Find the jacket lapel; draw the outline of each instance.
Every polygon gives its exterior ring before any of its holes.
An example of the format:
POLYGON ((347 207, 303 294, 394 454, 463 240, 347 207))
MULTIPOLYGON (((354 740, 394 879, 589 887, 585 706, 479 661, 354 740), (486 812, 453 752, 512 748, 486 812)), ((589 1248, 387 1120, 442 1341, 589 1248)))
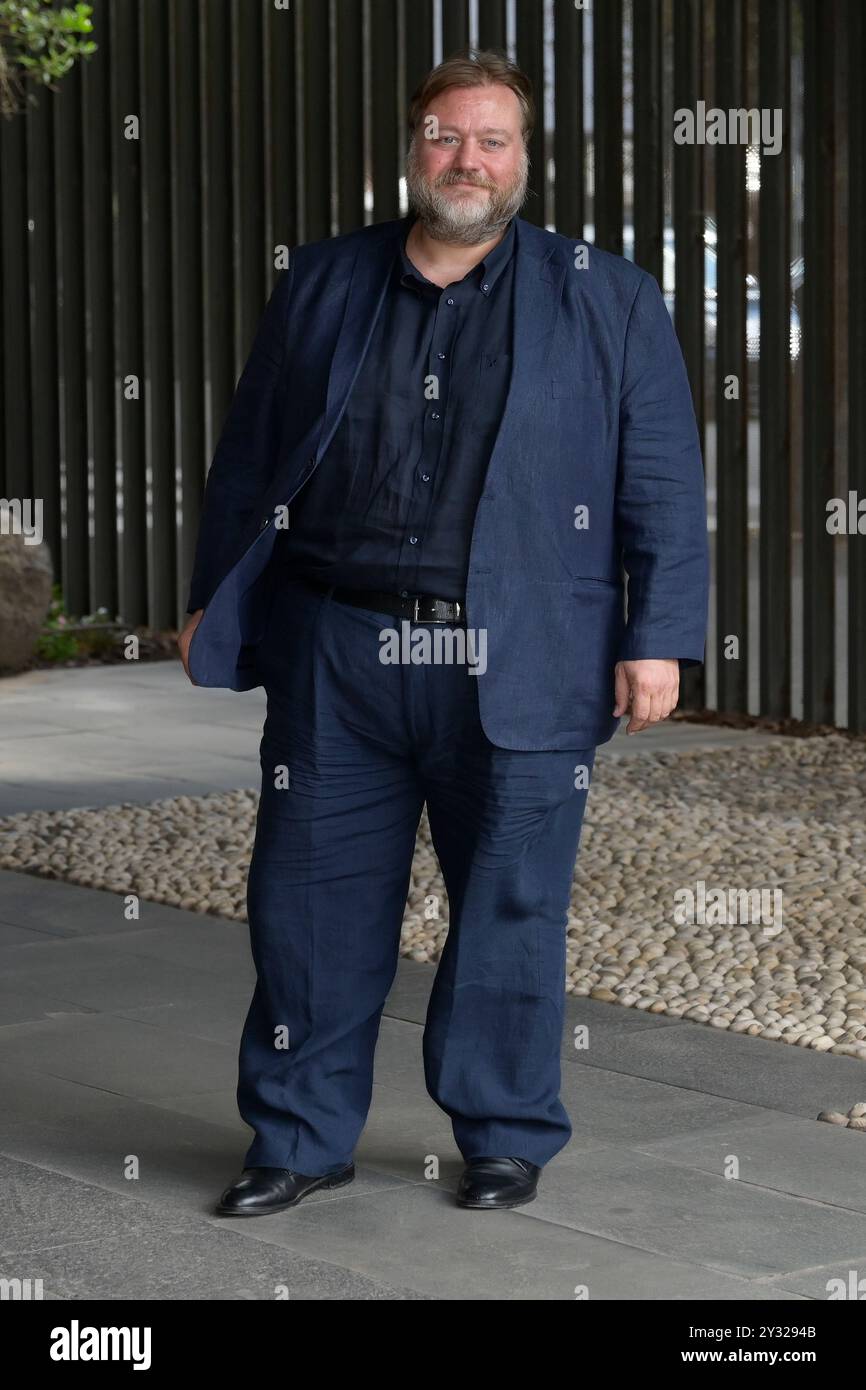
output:
POLYGON ((486 473, 486 484, 492 477, 499 458, 515 435, 511 428, 514 416, 523 401, 534 396, 545 376, 560 307, 567 263, 555 244, 551 246, 544 234, 532 224, 518 218, 516 232, 513 316, 512 369, 504 407, 486 473))
POLYGON ((326 451, 338 426, 369 345, 374 327, 385 296, 402 221, 370 248, 362 244, 356 256, 352 271, 343 319, 330 367, 323 424, 315 456, 316 464, 326 451))

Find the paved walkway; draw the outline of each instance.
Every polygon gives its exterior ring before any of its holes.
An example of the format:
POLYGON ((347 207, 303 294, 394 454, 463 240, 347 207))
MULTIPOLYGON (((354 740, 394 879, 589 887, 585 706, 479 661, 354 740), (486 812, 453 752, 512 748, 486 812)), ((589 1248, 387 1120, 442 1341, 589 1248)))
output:
MULTIPOLYGON (((126 922, 118 896, 5 871, 0 876, 0 1169, 5 1194, 0 1277, 43 1278, 46 1298, 272 1299, 282 1285, 293 1299, 573 1300, 580 1285, 595 1299, 826 1299, 828 1279, 866 1274, 866 1135, 815 1122, 819 1109, 845 1110, 866 1096, 863 1063, 583 999, 567 999, 562 1096, 574 1123, 574 1140, 546 1168, 537 1202, 511 1213, 465 1212, 452 1205, 461 1163, 447 1120, 425 1092, 420 1038, 433 969, 402 958, 380 1031, 373 1108, 356 1154, 358 1177, 347 1189, 312 1196, 297 1210, 247 1222, 218 1219, 209 1207, 239 1166, 250 1135, 235 1106, 237 1043, 253 983, 246 927, 145 902, 138 922, 126 922), (588 1027, 588 1047, 574 1048, 574 1029, 588 1027), (439 1176, 427 1178, 430 1155, 439 1160, 439 1176)), ((0 682, 1 815, 28 808, 103 804, 254 784, 263 697, 190 689, 176 665, 35 674, 0 682)), ((638 755, 643 748, 753 739, 754 735, 672 726, 608 745, 601 756, 638 755)))

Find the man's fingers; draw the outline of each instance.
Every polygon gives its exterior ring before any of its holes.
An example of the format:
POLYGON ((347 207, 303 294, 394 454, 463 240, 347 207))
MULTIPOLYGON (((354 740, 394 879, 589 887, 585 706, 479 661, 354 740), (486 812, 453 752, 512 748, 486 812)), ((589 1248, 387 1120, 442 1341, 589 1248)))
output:
POLYGON ((627 727, 626 733, 637 732, 644 728, 649 721, 651 710, 651 696, 649 691, 644 687, 638 684, 632 688, 631 707, 631 718, 627 727))
POLYGON ((613 711, 614 717, 619 717, 627 713, 629 707, 630 691, 628 678, 622 666, 618 664, 615 670, 615 705, 613 711))
POLYGON ((679 689, 679 665, 669 660, 642 659, 632 662, 618 663, 615 668, 615 706, 613 712, 616 717, 626 714, 630 716, 626 730, 628 734, 636 733, 667 718, 677 704, 679 689))

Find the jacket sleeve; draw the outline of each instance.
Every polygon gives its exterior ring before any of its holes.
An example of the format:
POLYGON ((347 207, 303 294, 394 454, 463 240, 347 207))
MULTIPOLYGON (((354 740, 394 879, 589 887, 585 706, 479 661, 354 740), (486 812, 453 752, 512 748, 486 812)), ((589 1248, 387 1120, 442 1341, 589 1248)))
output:
POLYGON ((631 309, 627 330, 620 400, 620 433, 616 502, 617 542, 628 578, 627 624, 618 660, 678 658, 682 667, 703 663, 707 626, 709 587, 709 558, 704 477, 699 437, 689 382, 680 346, 656 279, 644 272, 631 309))
POLYGON ((187 607, 189 613, 206 606, 236 554, 238 539, 272 476, 279 439, 283 399, 286 329, 294 266, 293 258, 289 268, 280 273, 260 320, 249 356, 239 379, 206 480, 187 607))

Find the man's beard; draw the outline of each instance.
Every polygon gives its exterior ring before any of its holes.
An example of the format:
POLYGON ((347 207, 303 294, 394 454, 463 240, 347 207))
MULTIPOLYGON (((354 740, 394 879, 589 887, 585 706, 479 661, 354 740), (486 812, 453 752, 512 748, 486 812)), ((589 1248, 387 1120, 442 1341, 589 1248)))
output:
POLYGON ((525 201, 528 185, 529 159, 524 145, 520 167, 513 181, 501 188, 490 184, 484 176, 467 175, 452 170, 435 184, 421 171, 413 138, 407 153, 405 171, 409 208, 415 213, 429 235, 434 239, 462 245, 477 245, 489 240, 503 230, 525 201), (442 191, 443 186, 463 181, 474 182, 490 191, 487 195, 455 198, 442 191))

